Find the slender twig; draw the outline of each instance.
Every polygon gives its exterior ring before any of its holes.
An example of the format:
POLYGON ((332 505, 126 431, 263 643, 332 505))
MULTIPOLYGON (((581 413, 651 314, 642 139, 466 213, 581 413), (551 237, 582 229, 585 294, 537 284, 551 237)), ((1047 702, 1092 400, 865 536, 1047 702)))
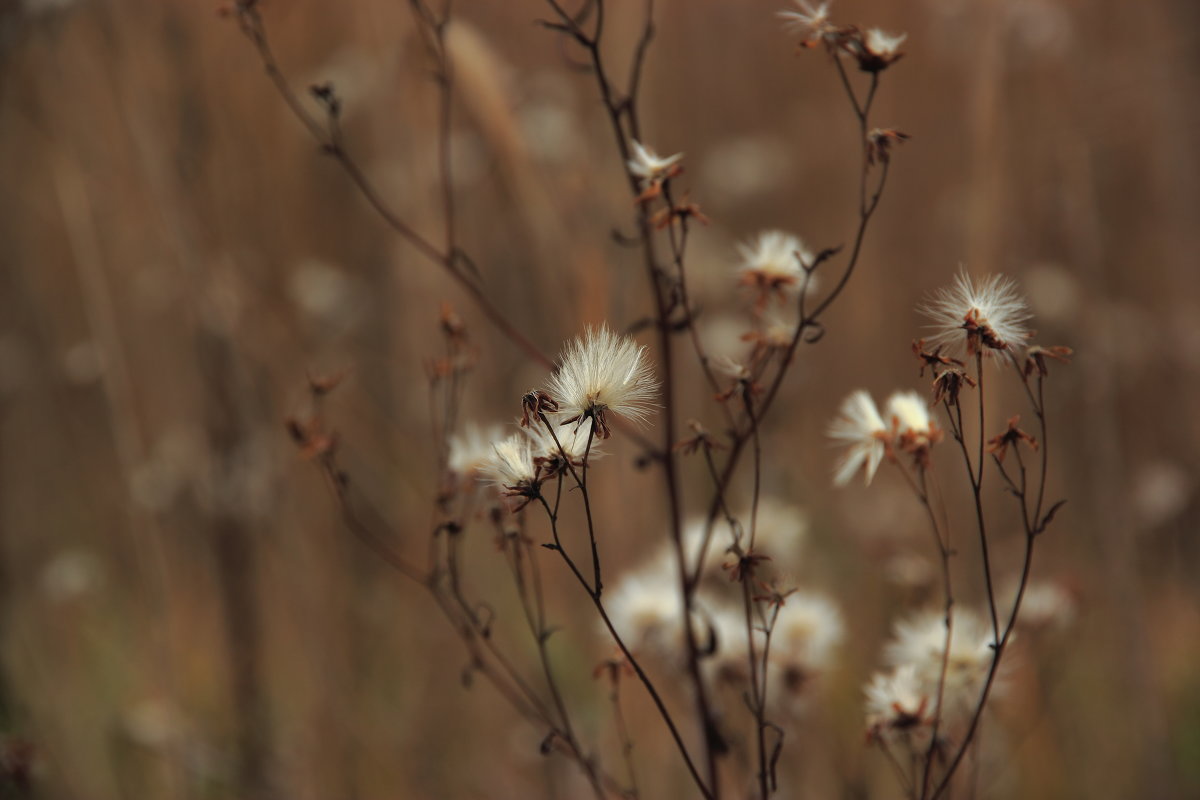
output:
POLYGON ((512 547, 514 553, 513 572, 518 591, 522 596, 522 606, 527 624, 535 643, 546 686, 549 690, 568 746, 580 756, 580 761, 594 793, 599 799, 605 796, 593 759, 586 756, 574 730, 570 713, 563 696, 551 663, 547 646, 551 633, 546 624, 540 574, 537 570, 535 556, 529 552, 524 560, 520 556, 523 548, 527 547, 523 533, 519 533, 512 547), (530 564, 530 578, 535 596, 535 602, 532 608, 525 600, 525 581, 521 566, 522 559, 530 564))
MULTIPOLYGON (((687 650, 687 668, 703 733, 708 776, 706 793, 719 798, 721 789, 718 776, 717 753, 723 748, 700 669, 700 654, 692 619, 692 596, 682 538, 682 499, 675 451, 676 433, 675 371, 672 350, 671 306, 663 286, 667 277, 658 264, 646 203, 637 202, 635 218, 646 271, 654 302, 662 376, 663 408, 663 442, 659 456, 669 503, 671 538, 679 568, 680 589, 683 599, 683 625, 687 650)), ((601 51, 606 7, 604 0, 593 0, 595 22, 590 33, 555 0, 546 0, 557 15, 559 21, 549 25, 570 36, 586 51, 629 185, 632 197, 637 198, 642 194, 638 178, 624 167, 630 158, 630 139, 640 137, 636 96, 616 97, 601 51)), ((639 71, 652 32, 653 18, 648 14, 643 34, 644 44, 635 49, 635 67, 639 71)), ((633 81, 631 90, 639 86, 633 81)))
POLYGON ((637 800, 640 796, 637 779, 636 769, 633 757, 634 744, 621 706, 620 695, 620 688, 619 667, 614 667, 611 679, 612 690, 610 696, 618 739, 629 780, 630 788, 626 794, 632 800, 637 800))
MULTIPOLYGON (((388 226, 424 257, 445 269, 497 329, 533 360, 546 367, 553 367, 553 362, 496 307, 482 284, 474 280, 464 270, 463 265, 471 263, 459 249, 449 249, 444 252, 400 218, 383 199, 342 142, 334 119, 325 124, 306 109, 290 86, 271 48, 264 22, 256 6, 237 4, 238 18, 241 30, 252 43, 269 78, 293 115, 319 144, 323 152, 339 164, 363 197, 388 226)), ((444 204, 452 214, 447 219, 447 236, 453 236, 453 199, 444 199, 444 204)), ((443 115, 449 115, 449 100, 443 100, 443 115)), ((448 187, 444 190, 446 198, 451 197, 448 187)), ((448 164, 448 154, 441 161, 448 164)))
POLYGON ((990 558, 990 551, 983 511, 982 490, 984 474, 984 458, 986 437, 986 418, 985 413, 986 405, 983 362, 983 353, 981 348, 975 355, 978 403, 978 454, 975 462, 976 472, 972 485, 980 539, 986 594, 993 628, 994 640, 998 642, 1000 633, 990 558))
MULTIPOLYGON (((583 502, 593 564, 593 582, 588 592, 600 596, 602 592, 601 570, 589 493, 586 484, 590 453, 595 433, 595 420, 588 417, 584 420, 589 426, 588 437, 583 462, 577 470, 557 436, 554 427, 544 413, 538 411, 539 417, 557 447, 566 469, 571 475, 580 491, 583 502)), ((557 514, 558 503, 556 499, 555 513, 557 514)))
POLYGON ((671 734, 674 742, 684 761, 692 778, 706 800, 713 800, 713 794, 704 783, 679 732, 678 728, 654 684, 626 644, 613 624, 601 599, 591 588, 577 564, 561 546, 561 540, 558 532, 557 517, 545 499, 539 495, 537 499, 546 511, 550 523, 554 545, 548 547, 559 553, 569 570, 588 595, 610 635, 650 696, 671 734))
MULTIPOLYGON (((1047 439, 1048 427, 1044 403, 1044 377, 1039 374, 1036 393, 1029 389, 1026 377, 1010 353, 1010 359, 1020 376, 1039 422, 1041 469, 1038 478, 1037 498, 1032 515, 1028 513, 1028 487, 1024 477, 1018 485, 1000 468, 1022 508, 1022 517, 1025 528, 1025 544, 1020 576, 1015 597, 1004 628, 995 645, 991 663, 976 706, 963 739, 940 780, 931 793, 922 793, 929 800, 937 800, 948 791, 951 780, 976 737, 984 710, 997 674, 1002 657, 1014 631, 1030 576, 1036 538, 1046 529, 1057 505, 1043 516, 1041 505, 1044 499, 1049 460, 1047 439)), ((961 416, 958 416, 956 437, 961 441, 961 416)), ((1021 470, 1025 469, 1022 461, 1021 470)))

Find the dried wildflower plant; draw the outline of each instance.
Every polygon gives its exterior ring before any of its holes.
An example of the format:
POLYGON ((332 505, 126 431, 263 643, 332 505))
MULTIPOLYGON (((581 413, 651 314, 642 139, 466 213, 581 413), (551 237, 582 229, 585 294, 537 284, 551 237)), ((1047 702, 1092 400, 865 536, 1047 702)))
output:
POLYGON ((1018 356, 1030 337, 1028 305, 1011 280, 997 275, 978 282, 960 272, 952 286, 935 293, 920 309, 934 321, 932 336, 912 343, 922 378, 932 372, 931 407, 917 392, 894 392, 881 416, 866 391, 853 392, 830 428, 830 436, 849 448, 835 470, 835 483, 844 484, 862 469, 869 479, 885 459, 895 464, 927 515, 942 574, 943 609, 898 622, 895 637, 884 651, 890 670, 876 674, 867 685, 867 737, 886 754, 910 798, 943 798, 974 739, 988 701, 995 698, 1004 652, 1014 636, 1030 577, 1030 565, 1036 539, 1045 531, 1064 501, 1047 504, 1048 455, 1044 446, 1047 426, 1044 386, 1047 377, 1046 358, 1068 361, 1069 347, 1029 345, 1024 361, 1018 356), (987 604, 983 616, 956 609, 952 582, 953 533, 943 499, 929 491, 935 469, 934 448, 946 434, 952 438, 971 488, 987 604), (1024 561, 1009 605, 1002 604, 996 597, 983 481, 988 468, 995 471, 1018 506, 1025 533, 1024 561), (1038 425, 1038 437, 1019 427, 1020 415, 1010 416, 1003 431, 987 436, 988 407, 983 387, 985 358, 1011 368, 1004 373, 1021 385, 1038 425), (964 410, 973 392, 979 426, 973 435, 966 430, 964 410), (944 429, 932 413, 942 411, 944 429))
MULTIPOLYGON (((763 800, 779 792, 783 772, 802 772, 807 762, 782 757, 792 732, 824 695, 825 676, 843 669, 838 650, 852 624, 809 566, 806 516, 791 503, 765 496, 766 453, 783 449, 763 428, 803 347, 822 341, 826 312, 847 292, 905 133, 873 124, 873 107, 886 73, 903 57, 904 35, 832 21, 829 3, 797 2, 779 15, 802 49, 823 48, 857 124, 854 223, 850 244, 807 245, 791 233, 770 229, 744 241, 726 285, 752 288, 729 353, 710 353, 689 284, 691 227, 708 219, 687 193, 682 153, 661 156, 644 140, 638 92, 656 24, 650 0, 629 62, 613 71, 603 0, 589 0, 573 11, 551 0, 540 23, 590 73, 621 159, 611 166, 627 179, 634 234, 616 238, 641 252, 651 310, 646 319, 627 328, 654 332, 647 347, 603 324, 566 343, 556 364, 521 329, 482 282, 489 265, 473 260, 459 240, 450 143, 456 78, 446 41, 451 9, 413 0, 410 6, 438 82, 437 160, 444 240, 430 239, 387 205, 341 135, 342 100, 330 83, 312 88, 310 106, 292 90, 270 44, 260 3, 236 2, 229 9, 291 111, 406 245, 454 280, 494 328, 548 375, 543 385, 512 401, 515 429, 478 428, 460 418, 464 386, 479 357, 462 317, 446 308, 439 319, 443 351, 426 361, 440 479, 424 563, 358 516, 321 408, 332 387, 311 388, 312 412, 288 426, 297 444, 324 472, 349 531, 388 564, 426 590, 468 653, 464 684, 480 677, 543 736, 540 752, 569 760, 593 797, 639 796, 633 737, 665 736, 695 797, 718 800, 739 785, 763 800), (638 450, 637 463, 653 475, 636 487, 661 501, 666 530, 607 588, 603 564, 615 525, 645 530, 644 521, 593 503, 595 482, 608 480, 615 457, 597 466, 601 444, 618 433, 638 450), (618 751, 608 753, 594 730, 595 708, 561 672, 586 657, 551 658, 551 634, 574 617, 570 608, 549 605, 543 575, 551 568, 566 574, 593 615, 604 655, 591 674, 606 681, 618 751), (507 602, 470 583, 461 565, 468 531, 483 527, 495 544, 495 566, 511 576, 507 602), (681 354, 685 340, 714 401, 681 434, 681 354), (648 702, 661 724, 634 732, 625 724, 623 704, 648 702), (493 618, 511 612, 530 639, 514 644, 493 618), (584 707, 590 724, 576 724, 584 707)), ((1048 502, 1045 386, 1051 361, 1067 361, 1068 348, 1030 344, 1028 308, 1009 279, 973 280, 963 273, 924 304, 933 332, 912 346, 931 394, 897 390, 880 408, 865 389, 849 394, 827 432, 844 449, 834 466, 834 483, 871 482, 881 470, 901 476, 925 510, 941 567, 942 607, 900 620, 866 689, 866 739, 887 754, 911 800, 946 797, 990 698, 1028 586, 1032 548, 1062 505, 1048 502), (947 464, 960 466, 970 481, 987 603, 979 614, 956 608, 951 580, 956 537, 942 496, 929 490, 947 464), (996 473, 1018 505, 1025 530, 1025 560, 1009 604, 995 594, 983 475, 996 473), (982 383, 984 357, 1022 384, 1032 412, 992 435, 982 383), (978 416, 980 431, 967 430, 963 419, 978 416)))

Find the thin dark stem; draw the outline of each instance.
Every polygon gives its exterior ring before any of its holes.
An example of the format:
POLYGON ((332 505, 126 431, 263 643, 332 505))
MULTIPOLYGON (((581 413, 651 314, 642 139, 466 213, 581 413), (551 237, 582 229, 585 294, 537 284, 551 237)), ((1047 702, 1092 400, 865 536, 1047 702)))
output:
MULTIPOLYGON (((678 220, 679 233, 676 235, 676 209, 669 180, 663 183, 663 194, 670 216, 667 227, 679 294, 679 302, 685 315, 684 320, 697 360, 710 387, 715 395, 721 393, 721 386, 711 365, 710 359, 700 339, 696 323, 696 314, 690 299, 684 261, 688 239, 688 225, 686 216, 680 216, 678 220)), ((727 424, 731 427, 736 423, 727 405, 722 403, 721 407, 725 415, 727 424)))
POLYGON ((625 719, 620 700, 620 680, 615 667, 612 679, 612 690, 610 698, 613 709, 615 725, 622 755, 626 768, 630 784, 630 789, 626 795, 634 800, 640 796, 633 757, 634 745, 625 719))
POLYGON ((583 588, 594 605, 610 635, 650 696, 671 734, 674 742, 684 761, 692 778, 706 800, 713 800, 713 794, 705 784, 695 766, 690 754, 674 721, 654 684, 627 646, 611 621, 600 597, 590 588, 586 579, 575 563, 561 547, 557 526, 557 519, 545 499, 539 496, 538 500, 547 512, 555 545, 552 549, 556 550, 563 559, 572 574, 583 588))
POLYGON ((945 634, 937 687, 930 744, 925 754, 920 793, 925 796, 929 788, 942 720, 946 679, 949 665, 949 656, 953 634, 953 609, 954 603, 950 565, 951 554, 950 533, 948 527, 943 538, 928 490, 927 473, 929 467, 918 462, 917 471, 917 481, 913 482, 907 471, 901 468, 902 473, 916 494, 926 512, 940 557, 944 595, 944 618, 945 634))
MULTIPOLYGON (((444 252, 406 223, 390 208, 364 174, 356 161, 344 147, 335 117, 324 123, 306 110, 281 70, 269 42, 264 22, 257 9, 251 6, 238 4, 238 19, 242 31, 252 43, 269 78, 293 115, 319 144, 323 152, 335 159, 367 202, 389 227, 427 259, 443 267, 501 333, 536 362, 548 368, 554 363, 507 319, 492 302, 483 286, 475 281, 461 267, 470 263, 458 249, 449 249, 444 252)), ((452 210, 447 222, 448 236, 453 235, 452 210)), ((449 99, 445 99, 444 113, 449 114, 449 99)), ((452 209, 453 202, 444 198, 443 203, 452 209)), ((445 188, 445 197, 449 197, 450 189, 445 188)), ((448 165, 448 153, 444 159, 448 165)))
POLYGON ((744 573, 741 580, 745 621, 747 632, 747 655, 750 670, 751 692, 750 703, 752 713, 755 719, 756 735, 756 753, 758 764, 757 776, 761 800, 766 800, 769 796, 765 735, 765 727, 762 722, 763 717, 764 695, 760 687, 758 664, 754 639, 753 611, 754 607, 751 586, 751 577, 744 573))
MULTIPOLYGON (((636 223, 646 274, 653 296, 662 374, 663 410, 663 443, 659 454, 669 503, 671 537, 679 569, 680 590, 682 594, 688 675, 693 687, 696 709, 703 731, 708 777, 706 793, 720 797, 717 756, 721 743, 700 667, 700 654, 692 619, 692 596, 682 539, 682 508, 675 443, 677 430, 674 361, 672 351, 670 316, 671 306, 664 288, 667 278, 658 264, 647 206, 639 202, 636 207, 636 223)), ((624 167, 630 158, 630 138, 640 138, 636 95, 617 99, 599 47, 604 31, 606 3, 602 0, 594 1, 595 23, 590 34, 555 0, 546 0, 558 17, 557 28, 573 38, 587 53, 590 64, 633 197, 641 196, 639 179, 624 167)), ((652 17, 648 15, 643 33, 644 44, 635 49, 635 66, 638 71, 651 35, 652 17)))
POLYGON ((1012 610, 1002 635, 996 645, 980 697, 962 742, 932 794, 928 795, 929 800, 937 800, 948 790, 949 784, 975 736, 1004 652, 1015 626, 1031 570, 1034 540, 1034 536, 1027 536, 1020 581, 1012 610))
POLYGON ((894 770, 907 795, 910 797, 915 797, 914 787, 912 782, 902 766, 884 740, 881 737, 878 741, 881 750, 894 770))
POLYGON ((744 404, 747 415, 750 421, 750 428, 753 447, 753 472, 752 495, 750 514, 751 519, 748 551, 753 551, 756 539, 758 510, 760 499, 761 489, 762 450, 758 418, 755 414, 753 407, 753 402, 748 386, 744 394, 744 404))
POLYGON ((601 575, 601 565, 593 521, 590 499, 587 486, 587 478, 589 471, 589 457, 595 434, 595 423, 589 425, 588 438, 583 463, 580 470, 580 489, 584 505, 593 566, 593 587, 597 598, 601 597, 603 586, 601 575))
MULTIPOLYGON (((1039 432, 1041 436, 1041 473, 1038 480, 1037 499, 1034 505, 1033 514, 1029 513, 1024 461, 1019 461, 1022 477, 1019 485, 1010 478, 998 458, 993 459, 1021 506, 1025 532, 1025 545, 1020 577, 1016 594, 1002 634, 998 638, 980 697, 962 742, 932 794, 925 795, 931 800, 937 800, 947 792, 951 781, 965 755, 976 738, 982 716, 1005 649, 1014 631, 1031 573, 1032 561, 1036 537, 1042 533, 1050 521, 1041 515, 1041 504, 1044 498, 1048 464, 1047 425, 1044 403, 1044 378, 1039 374, 1036 396, 1028 387, 1027 380, 1013 358, 1012 360, 1025 386, 1031 404, 1039 420, 1039 432)), ((1015 451, 1017 459, 1021 459, 1019 451, 1015 451)), ((957 426, 961 429, 961 415, 957 426)), ((1021 445, 1016 442, 1013 450, 1021 445)))
MULTIPOLYGON (((583 462, 578 471, 560 442, 552 424, 543 412, 539 412, 539 417, 557 447, 566 469, 571 475, 580 490, 585 510, 585 514, 593 564, 593 576, 594 582, 588 591, 598 596, 602 593, 601 570, 589 495, 586 483, 589 457, 595 432, 596 420, 591 418, 584 418, 589 426, 588 438, 583 462)), ((556 498, 555 513, 557 512, 559 498, 556 498)), ((561 494, 561 477, 559 490, 561 494)))
MULTIPOLYGON (((537 598, 535 614, 523 600, 522 604, 527 624, 536 643, 539 659, 546 685, 550 692, 567 745, 577 754, 594 793, 599 798, 604 798, 604 792, 592 759, 586 756, 574 730, 570 714, 560 689, 550 661, 547 645, 551 632, 547 629, 541 597, 540 574, 536 572, 536 566, 531 566, 531 578, 537 598)), ((514 577, 518 585, 518 589, 524 596, 524 581, 518 559, 514 568, 514 577)), ((523 542, 523 537, 519 534, 512 548, 519 559, 522 548, 526 546, 523 542)), ((536 558, 529 552, 527 559, 531 565, 536 565, 536 558)))
POLYGON ((985 411, 986 405, 982 349, 976 353, 976 360, 979 427, 978 434, 978 454, 975 462, 976 469, 972 483, 972 487, 982 554, 982 561, 988 605, 993 628, 994 641, 999 641, 1000 632, 990 559, 990 551, 983 508, 982 490, 984 471, 984 458, 986 435, 986 420, 985 411))

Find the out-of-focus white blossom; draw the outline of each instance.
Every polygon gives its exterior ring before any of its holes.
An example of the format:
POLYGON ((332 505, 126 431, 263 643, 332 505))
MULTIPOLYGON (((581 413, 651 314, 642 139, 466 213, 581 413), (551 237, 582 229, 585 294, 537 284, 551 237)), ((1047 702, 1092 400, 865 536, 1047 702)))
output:
POLYGON ((473 421, 465 425, 460 433, 450 436, 448 465, 451 471, 462 477, 467 477, 479 474, 493 455, 493 443, 503 438, 503 429, 498 425, 481 426, 473 421))
POLYGON ((918 675, 916 667, 911 664, 905 664, 887 672, 875 673, 864 689, 866 697, 866 725, 869 737, 889 742, 901 737, 907 737, 914 748, 923 748, 923 744, 928 741, 932 700, 923 681, 918 675))
POLYGON ((584 420, 578 425, 565 425, 561 423, 560 414, 548 414, 547 419, 555 428, 553 435, 541 422, 526 429, 531 439, 535 464, 541 465, 543 477, 547 477, 568 471, 563 455, 573 467, 583 466, 586 460, 588 467, 596 459, 605 455, 597 438, 591 435, 593 419, 584 420))
POLYGON ((775 626, 770 639, 770 654, 774 660, 793 666, 809 674, 820 672, 832 665, 834 652, 845 635, 845 627, 841 619, 841 613, 829 597, 807 591, 793 591, 784 601, 775 620, 775 626))
POLYGON ((810 47, 822 41, 832 43, 836 41, 839 33, 838 27, 831 22, 829 15, 830 2, 823 2, 815 6, 806 0, 795 0, 795 4, 800 10, 783 10, 776 13, 784 22, 784 27, 788 32, 800 34, 803 38, 802 46, 810 47))
POLYGON ((614 585, 605 592, 606 610, 614 626, 628 646, 637 651, 646 652, 666 662, 683 664, 684 652, 683 609, 679 589, 678 578, 668 571, 654 566, 622 575, 614 585))
POLYGON ((678 170, 678 166, 683 157, 683 153, 677 153, 667 157, 661 157, 652 149, 635 140, 631 140, 632 156, 627 162, 627 166, 631 174, 639 178, 644 185, 658 182, 670 177, 678 170))
MULTIPOLYGON (((781 292, 799 289, 804 278, 803 264, 811 266, 815 258, 799 238, 783 231, 770 230, 759 233, 752 241, 740 244, 737 248, 742 260, 739 269, 742 282, 765 291, 781 292)), ((813 283, 810 278, 808 290, 812 291, 813 283)))
MULTIPOLYGON (((977 702, 992 661, 993 632, 978 615, 966 610, 956 608, 952 616, 952 633, 946 666, 943 707, 947 716, 954 716, 969 712, 977 702)), ((946 634, 945 617, 943 611, 927 611, 897 622, 894 637, 885 648, 885 660, 894 667, 912 665, 927 694, 935 697, 946 650, 946 634)))
MULTIPOLYGON (((1065 586, 1055 581, 1046 580, 1033 582, 1026 586, 1017 620, 1017 627, 1025 631, 1039 631, 1060 630, 1070 625, 1074 620, 1077 611, 1075 599, 1065 586)), ((1010 592, 1015 595, 1016 590, 1014 586, 1010 592)))
POLYGON ((926 401, 920 394, 914 391, 897 391, 890 396, 885 406, 885 417, 890 426, 897 447, 906 452, 915 453, 925 450, 941 439, 941 433, 929 411, 926 401))
POLYGON ((839 443, 846 445, 847 450, 835 469, 834 483, 839 486, 846 485, 862 469, 865 473, 865 481, 869 485, 886 452, 887 428, 869 394, 863 390, 857 390, 847 397, 841 406, 840 415, 829 427, 828 435, 839 443))
POLYGON ((864 38, 864 46, 874 56, 885 59, 894 59, 898 54, 899 48, 907 38, 907 34, 891 35, 877 28, 872 28, 867 31, 864 38))

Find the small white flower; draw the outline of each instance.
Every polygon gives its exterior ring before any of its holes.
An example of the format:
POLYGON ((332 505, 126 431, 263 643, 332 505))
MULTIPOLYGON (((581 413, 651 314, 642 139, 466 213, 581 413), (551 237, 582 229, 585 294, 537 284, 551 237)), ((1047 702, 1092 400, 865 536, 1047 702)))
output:
POLYGON ((513 496, 535 497, 540 483, 538 470, 534 463, 530 438, 522 433, 515 433, 493 444, 491 454, 483 469, 486 476, 494 483, 506 489, 506 494, 513 496))
POLYGON ((651 366, 645 357, 645 348, 637 346, 630 337, 617 335, 606 327, 587 330, 584 336, 569 343, 561 356, 559 368, 551 377, 548 392, 558 402, 564 424, 591 418, 595 421, 597 438, 605 439, 611 435, 606 418, 609 411, 639 423, 644 421, 655 405, 657 383, 651 366))
MULTIPOLYGON (((957 609, 953 612, 951 638, 946 667, 943 708, 950 714, 968 712, 977 702, 992 661, 993 632, 978 615, 966 610, 957 609)), ((893 639, 885 648, 885 660, 893 666, 912 665, 928 696, 935 696, 942 669, 943 655, 946 651, 946 636, 945 617, 943 611, 927 611, 897 622, 893 639)))
POLYGON ((887 672, 876 673, 864 689, 866 696, 866 724, 869 737, 890 741, 900 735, 911 736, 921 734, 932 721, 928 715, 931 709, 932 701, 914 665, 906 664, 887 672))
POLYGON ((886 416, 891 422, 896 432, 902 435, 906 433, 928 434, 933 423, 925 400, 916 391, 897 391, 890 396, 886 404, 886 416))
MULTIPOLYGON (((801 259, 805 265, 812 265, 814 257, 799 238, 791 234, 776 230, 760 232, 752 242, 739 244, 737 248, 742 260, 739 270, 743 283, 756 286, 764 290, 779 290, 800 286, 804 276, 801 259)), ((811 282, 808 288, 812 289, 811 282)))
POLYGON ((784 10, 777 12, 777 16, 783 20, 785 29, 791 32, 801 33, 805 35, 807 41, 814 41, 832 27, 829 17, 829 2, 823 2, 815 7, 806 0, 795 0, 795 4, 799 7, 800 11, 784 10))
POLYGON ((877 28, 872 28, 867 31, 865 36, 864 45, 871 55, 887 60, 895 60, 898 54, 898 48, 907 39, 907 34, 891 35, 877 28))
MULTIPOLYGON (((766 310, 761 319, 761 342, 766 346, 776 348, 785 348, 790 346, 798 325, 794 308, 788 307, 789 314, 781 313, 780 308, 770 308, 766 310)), ((815 276, 810 276, 809 291, 813 290, 817 282, 815 276)))
POLYGON ((749 381, 752 376, 752 374, 749 366, 741 361, 724 354, 718 354, 710 358, 710 363, 716 371, 725 375, 738 381, 749 381))
POLYGON ((994 275, 975 285, 965 272, 959 272, 953 286, 938 290, 918 309, 934 322, 928 327, 934 330, 928 341, 933 348, 944 347, 954 354, 964 352, 972 356, 980 352, 986 355, 1015 348, 1030 336, 1026 324, 1031 316, 1026 301, 1018 292, 1014 281, 1001 275, 994 275))
POLYGON ((847 397, 841 406, 840 415, 831 425, 828 431, 830 437, 848 446, 848 450, 835 468, 834 483, 839 486, 845 486, 860 470, 865 468, 865 481, 869 485, 886 452, 887 429, 872 399, 866 391, 858 390, 847 397))
POLYGON ((642 180, 643 184, 650 184, 658 182, 670 177, 683 157, 681 152, 664 158, 657 155, 655 151, 635 140, 631 140, 634 155, 626 162, 630 173, 642 180))
MULTIPOLYGON (((1017 622, 1019 628, 1029 631, 1060 630, 1067 627, 1073 622, 1076 612, 1076 603, 1070 592, 1060 582, 1048 581, 1031 582, 1025 590, 1017 622)), ((1015 596, 1016 586, 1010 588, 1010 596, 1015 596)))
POLYGON ((895 444, 900 450, 924 457, 930 447, 941 439, 941 432, 929 411, 928 405, 919 393, 912 391, 899 391, 892 394, 886 404, 885 417, 891 425, 891 432, 895 440, 895 444))
POLYGON ((843 639, 844 627, 841 615, 836 605, 827 597, 821 594, 805 592, 796 592, 787 595, 775 621, 772 636, 771 657, 797 667, 808 675, 824 670, 831 664, 834 652, 843 639))
POLYGON ((485 428, 476 423, 472 422, 465 425, 463 431, 450 437, 448 467, 459 476, 471 476, 479 473, 493 454, 492 443, 504 437, 499 425, 492 425, 485 428))
MULTIPOLYGON (((665 660, 674 660, 682 656, 684 643, 682 626, 683 610, 677 579, 666 569, 661 570, 655 565, 650 568, 622 575, 613 587, 605 592, 607 612, 615 628, 630 647, 648 651, 665 660)), ((608 634, 605 628, 603 635, 607 638, 608 634)))
MULTIPOLYGON (((804 509, 769 496, 761 499, 758 508, 754 550, 772 557, 770 565, 776 571, 788 572, 798 567, 809 530, 809 521, 804 509)), ((747 526, 751 518, 750 509, 746 507, 738 517, 747 526)))
POLYGON ((538 424, 525 429, 532 442, 534 462, 542 467, 542 475, 547 478, 568 470, 563 460, 564 453, 571 465, 577 467, 584 465, 585 460, 590 467, 591 461, 604 455, 599 444, 591 434, 593 426, 592 420, 588 419, 575 426, 562 426, 561 414, 548 414, 547 419, 555 428, 553 435, 539 420, 538 424))

